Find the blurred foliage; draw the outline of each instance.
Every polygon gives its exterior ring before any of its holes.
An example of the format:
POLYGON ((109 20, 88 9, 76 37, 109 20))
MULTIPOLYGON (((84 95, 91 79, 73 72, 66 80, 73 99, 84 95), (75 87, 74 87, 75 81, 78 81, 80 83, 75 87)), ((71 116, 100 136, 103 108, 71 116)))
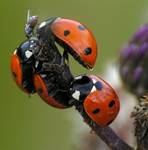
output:
MULTIPOLYGON (((51 16, 60 16, 77 20, 83 23, 92 30, 98 42, 98 46, 101 50, 99 54, 96 66, 93 73, 100 73, 104 69, 106 61, 109 61, 113 59, 116 61, 118 56, 118 50, 122 45, 140 25, 147 21, 146 13, 148 2, 144 0, 139 1, 137 0, 85 0, 12 0, 14 1, 7 0, 0 0, 0 16, 1 20, 0 29, 1 36, 0 37, 0 47, 1 51, 0 60, 0 69, 1 67, 0 79, 0 149, 5 150, 50 150, 48 149, 57 150, 72 150, 72 142, 70 138, 72 131, 72 122, 68 119, 67 114, 75 110, 58 110, 51 107, 46 104, 37 96, 33 96, 30 98, 19 90, 18 88, 12 80, 9 68, 10 58, 11 54, 18 45, 25 39, 23 30, 26 19, 27 8, 31 9, 32 15, 38 15, 41 21, 42 20, 51 16)), ((71 67, 74 74, 79 74, 88 72, 71 58, 71 67)))

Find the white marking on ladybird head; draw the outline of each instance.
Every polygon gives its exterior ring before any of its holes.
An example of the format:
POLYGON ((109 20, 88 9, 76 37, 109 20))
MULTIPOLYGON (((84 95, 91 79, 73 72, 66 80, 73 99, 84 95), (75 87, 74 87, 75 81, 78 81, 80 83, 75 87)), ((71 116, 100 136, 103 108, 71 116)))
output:
POLYGON ((32 52, 28 50, 25 52, 26 57, 29 58, 32 56, 32 52))
POLYGON ((39 26, 39 28, 41 28, 45 26, 46 25, 46 21, 42 22, 39 26))
POLYGON ((77 100, 79 100, 80 96, 80 91, 78 91, 76 90, 72 95, 73 98, 77 100))
POLYGON ((79 76, 75 77, 75 80, 79 80, 83 78, 83 76, 79 76))
POLYGON ((97 90, 95 86, 93 86, 91 92, 92 93, 96 91, 97 90))
POLYGON ((94 85, 97 81, 95 79, 92 79, 94 85))

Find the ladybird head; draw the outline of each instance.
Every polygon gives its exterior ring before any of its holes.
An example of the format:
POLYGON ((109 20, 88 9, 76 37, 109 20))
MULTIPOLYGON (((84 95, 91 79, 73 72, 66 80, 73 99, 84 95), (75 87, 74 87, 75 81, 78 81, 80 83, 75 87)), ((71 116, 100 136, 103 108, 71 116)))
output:
POLYGON ((89 77, 84 75, 79 75, 81 76, 76 77, 72 83, 70 89, 71 94, 73 98, 74 99, 80 102, 83 102, 87 96, 88 96, 91 91, 93 87, 93 84, 89 77))

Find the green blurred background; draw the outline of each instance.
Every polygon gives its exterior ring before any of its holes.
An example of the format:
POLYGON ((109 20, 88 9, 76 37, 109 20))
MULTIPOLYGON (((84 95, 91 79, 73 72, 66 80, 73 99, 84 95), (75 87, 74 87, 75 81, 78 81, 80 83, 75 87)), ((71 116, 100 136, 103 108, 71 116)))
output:
MULTIPOLYGON (((25 39, 23 30, 26 19, 27 9, 29 8, 33 15, 39 15, 40 21, 52 16, 59 16, 78 20, 90 28, 93 32, 97 40, 100 51, 96 66, 93 73, 96 74, 101 73, 105 68, 106 61, 117 60, 119 50, 122 45, 138 27, 138 26, 147 22, 148 10, 148 0, 73 0, 4 0, 0 0, 0 41, 0 48, 1 52, 0 57, 0 130, 0 150, 74 150, 72 138, 70 138, 73 133, 73 122, 70 118, 76 118, 80 115, 73 109, 59 110, 51 107, 44 103, 39 97, 35 95, 30 98, 18 89, 11 77, 9 66, 11 54, 18 45, 25 39)), ((71 59, 71 67, 75 75, 87 72, 86 70, 72 60, 71 59)), ((85 126, 82 122, 83 121, 78 119, 75 121, 80 121, 85 126)))

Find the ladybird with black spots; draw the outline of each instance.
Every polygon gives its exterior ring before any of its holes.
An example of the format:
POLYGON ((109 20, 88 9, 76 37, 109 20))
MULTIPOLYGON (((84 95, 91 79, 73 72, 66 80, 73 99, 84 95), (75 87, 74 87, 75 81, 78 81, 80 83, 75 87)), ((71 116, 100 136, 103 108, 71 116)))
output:
POLYGON ((71 97, 72 95, 71 103, 77 107, 82 106, 84 112, 82 113, 85 113, 96 123, 100 126, 104 127, 109 125, 116 117, 118 113, 120 108, 120 104, 119 99, 117 95, 114 90, 109 84, 99 77, 92 75, 81 75, 77 77, 76 77, 72 83, 70 89, 71 97))
POLYGON ((88 28, 79 22, 71 19, 62 18, 58 17, 52 17, 40 23, 37 29, 37 35, 39 40, 43 43, 47 45, 48 45, 50 40, 52 39, 64 49, 64 50, 72 55, 76 61, 77 61, 82 65, 88 69, 92 69, 94 67, 96 60, 98 51, 97 46, 97 44, 93 34, 88 28))

